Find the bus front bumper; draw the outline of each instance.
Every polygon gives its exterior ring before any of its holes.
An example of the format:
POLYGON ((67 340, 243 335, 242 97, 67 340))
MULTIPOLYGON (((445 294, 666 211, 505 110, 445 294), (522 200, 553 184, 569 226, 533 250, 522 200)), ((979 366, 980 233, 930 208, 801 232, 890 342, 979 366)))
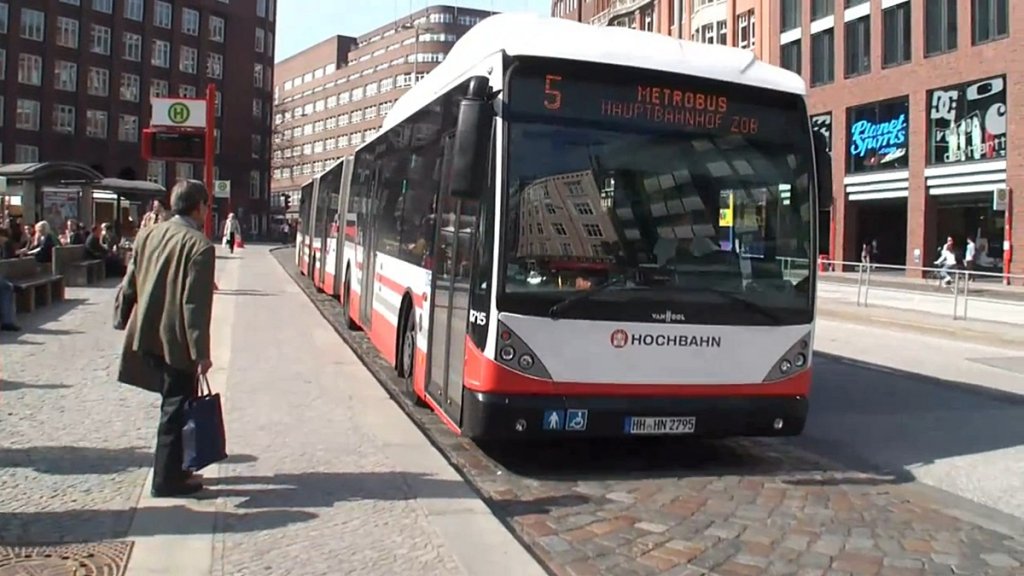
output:
POLYGON ((676 435, 684 437, 718 438, 742 436, 795 436, 802 432, 809 408, 807 396, 762 396, 693 397, 663 396, 649 397, 516 395, 494 394, 465 390, 461 430, 463 435, 474 439, 580 437, 617 437, 659 435, 676 435), (633 422, 638 418, 645 419, 642 427, 633 422))

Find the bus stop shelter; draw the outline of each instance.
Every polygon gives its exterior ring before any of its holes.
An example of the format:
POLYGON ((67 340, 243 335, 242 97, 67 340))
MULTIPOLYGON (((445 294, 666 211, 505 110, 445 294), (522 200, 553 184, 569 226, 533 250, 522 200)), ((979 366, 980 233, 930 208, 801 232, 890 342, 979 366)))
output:
POLYGON ((24 223, 32 224, 46 218, 56 223, 67 218, 78 218, 79 210, 83 191, 102 179, 102 175, 86 165, 72 162, 47 162, 11 164, 0 165, 0 188, 4 206, 19 206, 24 223))
POLYGON ((93 221, 97 223, 112 222, 117 233, 121 234, 122 223, 138 217, 148 209, 148 205, 155 199, 165 199, 168 191, 161 185, 143 180, 130 180, 115 178, 104 178, 91 185, 90 201, 93 207, 93 221))

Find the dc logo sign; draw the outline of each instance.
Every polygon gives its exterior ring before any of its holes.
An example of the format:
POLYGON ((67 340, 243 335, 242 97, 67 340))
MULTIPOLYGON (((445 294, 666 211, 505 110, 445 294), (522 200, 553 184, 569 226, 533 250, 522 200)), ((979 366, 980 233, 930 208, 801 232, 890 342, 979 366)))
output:
POLYGON ((628 333, 622 329, 616 329, 611 333, 610 338, 610 342, 613 347, 619 349, 623 348, 627 345, 629 337, 628 333))

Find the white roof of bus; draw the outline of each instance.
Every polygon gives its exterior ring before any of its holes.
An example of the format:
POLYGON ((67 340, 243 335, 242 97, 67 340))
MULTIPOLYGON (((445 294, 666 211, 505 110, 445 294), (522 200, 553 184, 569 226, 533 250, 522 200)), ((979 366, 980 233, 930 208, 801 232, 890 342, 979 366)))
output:
POLYGON ((678 40, 667 36, 620 27, 596 26, 558 18, 544 17, 535 14, 505 13, 488 17, 472 28, 456 43, 443 62, 397 101, 384 121, 381 131, 385 131, 409 117, 459 81, 470 69, 489 56, 503 51, 510 56, 537 56, 604 63, 699 76, 801 94, 806 94, 806 84, 799 75, 756 59, 750 50, 678 40))

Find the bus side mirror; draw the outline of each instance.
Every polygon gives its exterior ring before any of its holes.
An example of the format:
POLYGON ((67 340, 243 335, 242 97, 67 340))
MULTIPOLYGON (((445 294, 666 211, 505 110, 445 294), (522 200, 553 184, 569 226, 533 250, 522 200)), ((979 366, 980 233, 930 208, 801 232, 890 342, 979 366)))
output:
POLYGON ((489 80, 481 75, 471 78, 467 94, 460 102, 452 150, 451 165, 449 176, 449 192, 454 198, 469 199, 478 199, 487 184, 489 152, 487 148, 491 140, 490 135, 495 114, 493 105, 489 98, 489 80))
POLYGON ((831 209, 833 198, 833 186, 832 159, 831 155, 828 151, 828 145, 823 134, 816 131, 812 131, 814 148, 816 181, 818 208, 820 210, 831 209))

